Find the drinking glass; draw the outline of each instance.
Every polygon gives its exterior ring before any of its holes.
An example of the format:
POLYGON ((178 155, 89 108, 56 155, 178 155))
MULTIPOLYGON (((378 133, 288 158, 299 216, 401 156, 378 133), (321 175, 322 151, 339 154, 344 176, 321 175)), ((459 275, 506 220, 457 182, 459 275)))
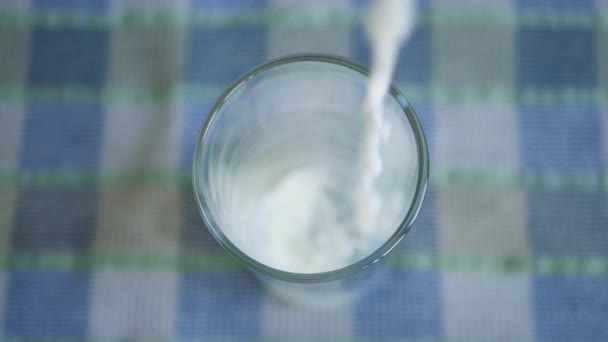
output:
POLYGON ((369 230, 365 233, 336 231, 339 237, 317 242, 311 234, 322 236, 336 223, 321 219, 330 213, 347 228, 356 225, 356 211, 351 201, 360 175, 360 152, 366 124, 361 108, 369 73, 364 67, 340 57, 310 54, 284 57, 259 66, 248 72, 234 83, 219 97, 202 124, 196 143, 193 165, 193 182, 195 198, 202 217, 210 233, 227 252, 252 271, 272 292, 292 301, 306 304, 340 302, 352 298, 376 278, 373 265, 385 257, 404 237, 411 228, 421 207, 427 186, 429 167, 428 151, 422 127, 413 109, 398 89, 391 87, 384 101, 384 119, 390 129, 379 149, 384 168, 373 184, 382 203, 369 230), (302 218, 301 202, 317 183, 297 176, 302 170, 313 175, 322 174, 324 196, 322 201, 316 199, 312 222, 314 233, 294 237, 283 245, 276 235, 289 234, 302 218), (280 218, 274 221, 274 230, 264 229, 269 223, 259 215, 260 207, 271 190, 282 183, 291 182, 297 185, 284 202, 272 208, 280 218), (299 258, 311 262, 305 266, 289 253, 300 253, 299 258), (357 241, 356 251, 348 244, 357 241))

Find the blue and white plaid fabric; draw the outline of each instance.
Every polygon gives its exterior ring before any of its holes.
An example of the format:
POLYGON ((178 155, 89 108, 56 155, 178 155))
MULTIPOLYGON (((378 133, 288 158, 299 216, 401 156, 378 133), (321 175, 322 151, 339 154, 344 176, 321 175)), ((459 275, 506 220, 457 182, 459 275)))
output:
POLYGON ((417 28, 402 52, 395 80, 416 109, 426 130, 432 163, 431 187, 415 228, 388 261, 388 277, 351 306, 309 312, 286 306, 267 294, 247 271, 226 255, 205 230, 194 203, 189 176, 195 134, 218 93, 244 71, 272 58, 298 52, 326 52, 369 63, 369 51, 360 26, 360 11, 367 1, 229 0, 0 0, 0 341, 285 341, 608 341, 608 0, 422 0, 417 28))

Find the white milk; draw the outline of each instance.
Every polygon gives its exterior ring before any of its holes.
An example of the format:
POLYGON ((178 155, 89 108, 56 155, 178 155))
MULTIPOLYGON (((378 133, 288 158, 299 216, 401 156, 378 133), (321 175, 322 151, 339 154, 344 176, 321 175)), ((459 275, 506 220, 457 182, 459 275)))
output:
POLYGON ((381 198, 374 189, 374 182, 382 170, 383 165, 380 155, 380 144, 388 139, 390 132, 390 127, 383 118, 383 103, 390 86, 391 79, 399 52, 401 42, 410 35, 413 25, 414 5, 413 0, 375 0, 370 8, 366 28, 372 51, 372 65, 367 89, 362 108, 365 116, 365 137, 361 149, 361 173, 359 189, 355 195, 359 228, 365 231, 373 229, 372 219, 382 204, 381 198))
MULTIPOLYGON (((366 27, 372 48, 372 67, 363 104, 364 121, 363 142, 352 142, 354 152, 342 162, 339 156, 328 155, 325 159, 311 154, 311 159, 290 160, 290 155, 296 155, 297 145, 285 152, 290 132, 274 129, 272 121, 259 123, 276 140, 264 148, 256 155, 252 151, 231 159, 242 158, 239 168, 248 172, 242 174, 234 171, 223 169, 211 172, 211 184, 220 190, 211 189, 213 201, 220 203, 222 215, 217 218, 224 227, 229 239, 243 251, 258 261, 280 270, 298 273, 315 273, 335 270, 351 264, 372 252, 392 234, 408 205, 408 199, 398 194, 383 203, 377 189, 376 182, 383 171, 383 163, 380 151, 383 142, 390 138, 389 125, 383 114, 383 107, 401 42, 411 33, 413 17, 413 0, 376 0, 371 7, 366 27), (269 155, 278 157, 265 162, 264 158, 269 155), (349 173, 358 174, 349 182, 349 173), (378 226, 388 231, 380 232, 378 226), (359 172, 351 171, 358 166, 359 172), (355 151, 358 143, 361 150, 355 151), (335 168, 334 163, 343 163, 335 168)), ((288 120, 310 120, 302 129, 317 129, 311 122, 320 123, 318 130, 335 124, 334 132, 339 132, 344 121, 339 118, 327 124, 329 114, 313 112, 288 115, 288 120)), ((324 146, 315 139, 313 132, 313 138, 306 141, 306 145, 320 144, 321 152, 324 146)), ((277 89, 286 92, 285 96, 273 95, 279 98, 287 98, 299 92, 277 89)), ((402 142, 397 144, 402 150, 391 155, 409 152, 402 142)), ((401 173, 393 177, 404 178, 401 173)), ((230 139, 230 131, 225 138, 230 139)))

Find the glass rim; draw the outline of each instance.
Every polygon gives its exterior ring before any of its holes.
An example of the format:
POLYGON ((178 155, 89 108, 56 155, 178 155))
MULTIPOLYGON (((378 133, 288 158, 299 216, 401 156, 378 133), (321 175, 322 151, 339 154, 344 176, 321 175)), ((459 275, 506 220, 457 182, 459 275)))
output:
POLYGON ((418 172, 416 188, 411 204, 404 218, 394 232, 381 246, 365 257, 347 266, 334 270, 315 273, 298 273, 285 271, 268 266, 256 260, 244 252, 228 239, 220 227, 211 216, 204 198, 199 195, 200 183, 197 176, 200 165, 203 147, 206 140, 207 132, 214 118, 229 97, 241 86, 262 73, 275 67, 287 64, 301 62, 318 62, 339 65, 359 73, 368 78, 369 72, 366 67, 342 57, 326 54, 296 54, 275 59, 259 65, 248 71, 231 84, 216 101, 208 113, 197 135, 193 159, 192 180, 195 199, 201 216, 208 230, 217 242, 233 257, 248 268, 265 276, 289 282, 308 283, 328 282, 342 279, 355 274, 378 262, 395 248, 410 230, 420 210, 427 189, 429 174, 429 164, 428 149, 423 129, 415 112, 403 94, 392 84, 389 90, 390 95, 396 100, 410 124, 416 143, 416 148, 418 155, 418 172))

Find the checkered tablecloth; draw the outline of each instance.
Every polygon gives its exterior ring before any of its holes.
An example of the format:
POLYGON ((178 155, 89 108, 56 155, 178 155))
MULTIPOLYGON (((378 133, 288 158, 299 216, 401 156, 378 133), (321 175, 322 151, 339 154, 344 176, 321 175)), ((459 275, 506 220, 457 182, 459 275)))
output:
POLYGON ((43 341, 384 341, 608 341, 608 0, 422 0, 416 30, 402 52, 395 80, 418 112, 430 144, 431 186, 416 226, 387 262, 389 271, 385 279, 356 302, 343 307, 308 311, 284 305, 265 292, 247 271, 226 255, 205 230, 194 203, 189 175, 195 135, 217 94, 243 72, 272 58, 298 52, 326 52, 369 63, 369 51, 360 26, 360 11, 367 1, 225 0, 0 0, 0 342, 43 341))

